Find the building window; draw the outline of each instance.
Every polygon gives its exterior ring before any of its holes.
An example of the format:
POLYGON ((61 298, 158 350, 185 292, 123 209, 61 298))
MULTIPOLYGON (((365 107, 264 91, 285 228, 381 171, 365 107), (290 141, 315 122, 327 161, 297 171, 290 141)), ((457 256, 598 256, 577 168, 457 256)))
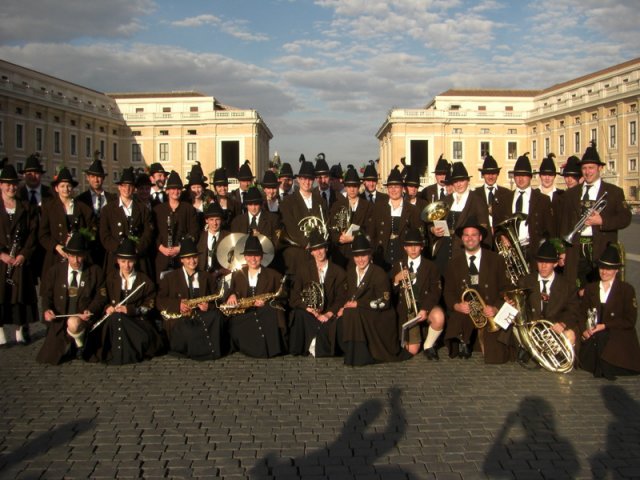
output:
POLYGON ((15 112, 18 115, 22 115, 23 113, 23 109, 20 107, 16 107, 15 112))
POLYGON ((462 128, 453 128, 453 134, 462 134, 462 128))
POLYGON ((486 106, 478 106, 478 111, 486 111, 486 106))
POLYGON ((535 159, 537 158, 537 140, 533 140, 532 143, 532 158, 535 159))
POLYGON ((460 141, 454 141, 453 144, 453 149, 452 158, 455 160, 462 160, 462 154, 463 156, 462 149, 462 142, 460 141))
POLYGON ((189 130, 187 131, 188 135, 197 135, 197 130, 189 130))
POLYGON ((22 124, 16 124, 16 149, 24 149, 24 125, 22 124))
POLYGON ((507 146, 508 154, 508 159, 513 160, 517 159, 517 142, 508 142, 507 146))
POLYGON ((61 154, 61 135, 60 131, 54 131, 54 154, 61 154))
POLYGON ((629 158, 628 170, 633 172, 637 171, 637 159, 635 158, 631 158, 630 160, 629 158))
POLYGON ((134 143, 133 142, 131 151, 132 155, 132 159, 131 157, 132 162, 140 162, 142 157, 140 144, 134 143))
POLYGON ((104 140, 100 140, 100 149, 99 147, 100 155, 100 159, 104 160, 105 156, 105 153, 106 145, 104 140))
POLYGON ((631 121, 629 124, 629 144, 632 145, 636 145, 637 139, 637 128, 636 121, 631 121))
POLYGON ((616 171, 616 167, 615 160, 612 160, 608 161, 608 167, 609 171, 614 172, 616 171))
POLYGON ((43 128, 39 127, 36 127, 35 132, 35 150, 38 152, 42 152, 43 148, 44 142, 43 143, 44 135, 43 128))
POLYGON ((460 110, 461 106, 459 105, 450 105, 450 110, 455 111, 456 111, 460 110))
POLYGON ((197 161, 197 144, 194 142, 188 142, 187 145, 187 160, 190 161, 197 161))
POLYGON ((592 128, 590 132, 590 141, 596 142, 597 145, 597 130, 596 128, 592 128))
POLYGON ((610 116, 615 116, 616 114, 616 110, 617 109, 613 108, 611 109, 610 110, 610 116))
POLYGON ((548 137, 547 136, 544 140, 544 148, 545 150, 544 155, 547 157, 550 151, 550 138, 548 137))
POLYGON ((505 106, 505 111, 508 112, 513 112, 513 106, 505 106))
POLYGON ((517 129, 511 128, 507 130, 507 133, 513 135, 517 134, 517 129))
POLYGON ((169 135, 169 131, 167 130, 160 130, 159 133, 161 136, 167 136, 169 135))
POLYGON ((637 103, 636 105, 635 103, 630 105, 629 109, 631 112, 635 112, 637 109, 637 103))
POLYGON ((163 107, 162 112, 165 113, 171 113, 171 107, 163 107))
POLYGON ((481 134, 485 135, 490 134, 490 129, 488 128, 481 128, 480 130, 480 134, 481 134))
POLYGON ((70 172, 73 178, 76 178, 77 176, 77 168, 75 167, 71 167, 70 170, 70 172))
POLYGON ((70 137, 70 146, 69 144, 70 154, 73 156, 77 156, 77 135, 75 134, 71 134, 70 137))
POLYGON ((76 125, 76 121, 74 120, 70 120, 70 125, 75 127, 76 125))
POLYGON ((117 142, 113 142, 112 147, 112 160, 114 161, 118 161, 118 144, 117 142))
POLYGON ((559 125, 560 127, 564 127, 565 123, 565 121, 564 120, 560 120, 559 125))
POLYGON ((90 130, 91 130, 91 125, 90 123, 86 123, 85 125, 85 129, 90 130))
POLYGON ((132 131, 131 134, 133 136, 141 136, 141 131, 132 131))
POLYGON ((144 112, 144 108, 138 107, 135 108, 135 113, 142 113, 144 112))
POLYGON ((42 112, 36 112, 35 115, 36 118, 38 119, 42 119, 42 112))
POLYGON ((168 161, 169 159, 169 144, 167 143, 160 143, 159 146, 159 161, 164 162, 168 161))
POLYGON ((550 124, 548 123, 546 124, 545 125, 545 131, 550 131, 550 124))
POLYGON ((199 107, 195 106, 191 106, 190 108, 190 112, 197 112, 199 111, 199 107))
POLYGON ((609 126, 610 144, 610 148, 616 148, 616 127, 615 125, 611 125, 609 126))
POLYGON ((579 125, 581 122, 579 115, 577 118, 576 116, 574 120, 576 125, 579 125))
POLYGON ((103 133, 105 132, 105 130, 104 126, 100 126, 99 129, 100 132, 103 133))
POLYGON ((483 159, 490 154, 490 142, 486 141, 482 141, 481 143, 480 141, 480 154, 483 159))
POLYGON ((580 132, 575 132, 574 137, 574 151, 575 153, 579 153, 580 151, 580 132))
POLYGON ((593 113, 592 112, 591 119, 593 120, 597 120, 598 116, 597 112, 593 113))
POLYGON ((559 138, 559 153, 560 155, 564 155, 565 153, 565 137, 564 135, 560 135, 559 138))
POLYGON ((91 138, 87 137, 86 139, 85 137, 85 157, 88 158, 92 158, 92 142, 91 138))

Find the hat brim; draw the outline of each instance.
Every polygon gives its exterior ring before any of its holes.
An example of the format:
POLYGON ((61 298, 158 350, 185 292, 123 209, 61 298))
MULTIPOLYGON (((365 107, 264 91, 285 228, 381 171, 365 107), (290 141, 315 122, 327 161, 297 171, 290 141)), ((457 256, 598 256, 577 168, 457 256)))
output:
POLYGON ((621 263, 611 263, 600 260, 599 260, 595 263, 597 264, 599 268, 610 269, 619 269, 623 266, 622 265, 621 263))
POLYGON ((480 173, 484 174, 487 173, 500 173, 502 167, 497 167, 499 168, 490 168, 484 169, 482 168, 478 169, 480 173))
POLYGON ((74 180, 63 179, 61 180, 55 180, 51 182, 51 186, 54 187, 61 183, 70 183, 74 188, 78 186, 79 184, 78 182, 74 180))
POLYGON ((486 228, 481 225, 465 225, 461 227, 459 227, 455 230, 455 234, 459 237, 461 238, 463 233, 466 228, 473 228, 479 231, 484 239, 488 237, 487 236, 488 232, 486 228))

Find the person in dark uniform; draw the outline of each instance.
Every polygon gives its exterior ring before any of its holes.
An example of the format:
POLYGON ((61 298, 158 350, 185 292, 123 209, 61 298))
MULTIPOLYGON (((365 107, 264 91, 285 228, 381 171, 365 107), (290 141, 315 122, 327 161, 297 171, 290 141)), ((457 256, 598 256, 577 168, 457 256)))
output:
POLYGON ((67 262, 58 262, 48 269, 43 279, 41 298, 44 321, 48 327, 44 342, 36 358, 38 362, 56 365, 76 357, 84 346, 86 330, 92 326, 91 318, 97 319, 102 312, 107 300, 102 271, 97 265, 86 265, 85 261, 88 254, 88 246, 84 236, 78 232, 74 232, 64 247, 64 252, 67 257, 67 262))
POLYGON ((32 319, 32 313, 37 310, 36 282, 31 267, 26 261, 34 252, 37 244, 37 230, 38 224, 37 207, 31 207, 28 201, 20 200, 17 196, 19 178, 13 165, 5 165, 0 172, 0 189, 1 193, 0 212, 0 347, 8 344, 3 326, 14 326, 10 333, 18 344, 26 345, 31 342, 29 323, 32 319))
POLYGON ((314 230, 310 236, 308 247, 314 259, 300 273, 296 278, 289 302, 292 310, 289 334, 289 352, 294 355, 305 355, 310 354, 315 357, 335 356, 336 352, 336 337, 337 313, 346 301, 346 276, 344 270, 328 259, 328 243, 319 232, 314 230), (323 301, 318 304, 308 302, 310 293, 321 294, 323 301))
POLYGON ((195 210, 191 204, 179 200, 183 189, 182 181, 177 172, 171 171, 166 182, 166 190, 168 201, 155 206, 153 212, 157 234, 156 239, 157 251, 155 261, 156 280, 159 281, 164 272, 178 267, 176 260, 180 251, 180 244, 185 237, 190 236, 196 243, 200 235, 195 210))
POLYGON ((137 173, 135 176, 135 187, 134 198, 139 201, 150 211, 152 211, 151 193, 151 189, 152 185, 148 174, 144 172, 142 173, 137 173))
POLYGON ((255 177, 251 169, 249 160, 245 160, 244 164, 239 167, 237 178, 239 184, 239 188, 233 191, 231 194, 236 203, 242 207, 242 213, 246 212, 244 200, 245 195, 254 182, 255 177))
POLYGON ((86 235, 93 230, 94 218, 92 209, 82 202, 74 201, 72 193, 74 188, 78 185, 67 168, 63 167, 52 181, 52 186, 56 193, 54 197, 43 203, 39 231, 39 240, 45 251, 43 272, 66 259, 67 255, 63 248, 73 233, 82 231, 86 235))
POLYGON ((107 253, 107 258, 104 269, 106 275, 117 271, 116 258, 115 253, 123 239, 127 238, 135 242, 139 263, 139 271, 154 279, 153 266, 151 261, 152 247, 154 243, 154 226, 151 213, 145 205, 134 197, 135 179, 133 169, 129 167, 124 169, 117 183, 119 195, 115 200, 108 203, 103 210, 100 219, 100 240, 107 253))
POLYGON ((280 222, 280 213, 279 208, 280 200, 278 193, 279 184, 275 173, 268 169, 264 174, 262 181, 260 184, 264 194, 264 203, 263 210, 270 213, 277 221, 278 226, 280 222))
POLYGON ((535 269, 534 255, 543 238, 550 238, 556 236, 556 228, 550 198, 543 194, 537 189, 531 187, 533 172, 528 156, 526 154, 518 157, 512 173, 516 188, 504 202, 495 207, 493 216, 496 225, 517 214, 527 215, 524 220, 517 222, 518 238, 522 251, 532 271, 535 269))
POLYGON ((346 190, 345 192, 343 181, 344 173, 340 163, 336 164, 338 165, 333 165, 330 169, 330 181, 331 189, 335 191, 339 199, 339 195, 346 196, 346 190))
POLYGON ((159 204, 167 201, 168 199, 165 189, 165 185, 169 172, 167 172, 161 164, 156 162, 151 164, 149 170, 149 180, 151 184, 150 197, 151 206, 152 208, 159 204))
POLYGON ((361 182, 357 172, 353 166, 349 165, 345 174, 344 181, 346 197, 338 199, 332 208, 329 215, 329 223, 332 246, 332 260, 343 268, 346 268, 352 257, 351 250, 351 246, 354 239, 354 229, 368 231, 373 211, 373 203, 365 200, 359 195, 359 191, 361 182), (339 225, 338 218, 346 214, 348 221, 346 230, 343 225, 339 225))
POLYGON ((156 306, 164 318, 164 325, 169 341, 171 351, 195 360, 215 360, 222 356, 226 347, 223 341, 224 320, 221 313, 215 308, 215 299, 208 300, 203 297, 217 296, 219 292, 215 287, 212 277, 206 273, 198 270, 198 261, 199 255, 196 245, 191 238, 185 238, 182 242, 179 256, 182 267, 170 272, 161 280, 156 299, 156 306), (186 300, 202 300, 195 306, 187 305, 186 300))
POLYGON ((381 268, 371 262, 372 256, 371 245, 364 234, 358 234, 352 244, 353 262, 347 270, 347 300, 337 313, 338 317, 338 339, 340 347, 344 353, 344 365, 359 366, 380 362, 399 361, 407 358, 411 355, 404 354, 400 347, 397 318, 391 302, 391 287, 387 273, 381 268))
POLYGON ((229 182, 227 173, 225 168, 219 168, 214 171, 214 176, 213 183, 215 192, 214 201, 219 204, 223 212, 223 219, 221 229, 225 230, 229 229, 234 218, 241 213, 241 205, 237 203, 233 196, 229 194, 229 182))
POLYGON ((613 381, 617 376, 634 375, 640 374, 640 347, 635 326, 637 319, 637 299, 632 285, 615 277, 622 266, 619 250, 610 244, 604 250, 597 263, 600 281, 588 284, 585 289, 580 314, 581 347, 579 353, 579 367, 590 372, 596 377, 604 377, 613 381), (591 322, 587 321, 592 311, 593 315, 591 322))
POLYGON ((606 199, 606 206, 599 213, 595 211, 586 219, 584 228, 574 234, 570 246, 566 249, 565 275, 582 289, 587 283, 597 280, 598 272, 593 261, 601 256, 609 242, 615 243, 618 239, 618 231, 630 226, 632 216, 622 189, 601 179, 600 174, 605 164, 601 160, 594 144, 587 148, 581 160, 580 165, 585 183, 573 187, 566 191, 563 200, 564 205, 560 232, 563 238, 573 231, 581 217, 599 200, 606 199))
POLYGON ((580 159, 575 156, 570 156, 565 163, 562 169, 561 175, 563 176, 567 190, 583 182, 582 172, 580 166, 580 159))
POLYGON ((188 183, 185 188, 184 201, 191 203, 195 210, 198 222, 198 228, 200 232, 203 229, 205 224, 204 217, 204 211, 206 210, 207 206, 213 199, 214 193, 208 189, 207 177, 204 174, 199 162, 196 162, 189 173, 188 178, 188 183))
POLYGON ((364 190, 361 194, 361 197, 373 204, 380 202, 386 204, 388 201, 388 195, 377 190, 378 180, 378 173, 376 169, 374 160, 370 160, 367 166, 365 167, 362 178, 364 190))
POLYGON ((278 225, 276 217, 262 210, 264 200, 260 192, 257 187, 250 187, 244 196, 245 203, 244 208, 247 211, 235 217, 231 225, 230 231, 245 234, 251 232, 255 235, 260 234, 265 235, 271 242, 275 244, 276 232, 278 225))
POLYGON ((470 177, 463 162, 455 162, 451 167, 450 177, 445 177, 445 181, 450 182, 453 190, 451 194, 445 197, 444 201, 449 210, 446 220, 450 236, 446 236, 444 228, 439 228, 432 224, 427 224, 430 234, 429 243, 431 247, 431 255, 442 276, 445 272, 448 261, 463 253, 463 247, 460 237, 452 233, 466 223, 471 217, 475 218, 484 229, 483 242, 485 246, 491 245, 491 234, 489 230, 489 219, 487 206, 481 198, 469 188, 470 177))
POLYGON ((405 255, 403 259, 395 264, 392 273, 394 290, 397 299, 396 308, 399 320, 400 334, 402 339, 402 323, 412 319, 414 313, 420 318, 420 322, 409 329, 406 335, 406 342, 405 349, 413 356, 419 352, 422 341, 421 322, 428 322, 426 337, 424 343, 425 356, 430 360, 440 360, 435 345, 444 328, 445 318, 443 310, 439 305, 442 292, 442 287, 440 278, 437 268, 433 262, 423 257, 424 239, 419 229, 412 229, 407 234, 403 242, 405 255), (402 288, 404 278, 411 283, 412 294, 415 301, 416 311, 409 315, 409 309, 406 299, 407 292, 402 288))
POLYGON ((562 196, 565 190, 559 189, 555 186, 555 181, 557 174, 556 166, 554 160, 555 154, 549 152, 549 155, 542 160, 538 172, 540 183, 540 192, 548 196, 551 202, 554 220, 554 233, 556 236, 560 229, 560 220, 562 209, 562 196))
POLYGON ((456 256, 449 262, 444 278, 444 298, 447 309, 448 319, 445 331, 445 341, 449 343, 450 357, 470 358, 474 344, 475 334, 479 337, 480 349, 484 352, 484 363, 504 363, 513 359, 513 349, 498 340, 500 331, 490 331, 490 322, 479 330, 471 317, 473 302, 469 303, 469 297, 462 298, 462 293, 468 287, 477 291, 484 305, 479 305, 479 309, 485 317, 494 317, 504 302, 500 293, 509 289, 504 263, 499 254, 482 247, 482 240, 488 229, 472 217, 454 232, 461 240, 464 248, 463 253, 456 256))
POLYGON ((315 217, 320 221, 326 222, 328 218, 328 211, 325 204, 317 191, 312 188, 315 176, 313 163, 302 160, 299 172, 297 176, 299 187, 297 191, 285 197, 280 206, 283 225, 283 233, 289 241, 280 243, 285 243, 282 253, 287 274, 295 275, 300 267, 306 264, 309 259, 309 255, 306 249, 308 240, 298 223, 304 218, 315 217))
POLYGON ((325 204, 327 212, 329 211, 337 199, 337 193, 331 188, 330 177, 330 170, 325 158, 325 153, 320 153, 316 156, 315 172, 315 179, 318 186, 317 189, 325 204))
POLYGON ((276 298, 265 301, 264 295, 276 294, 280 290, 282 283, 282 276, 274 270, 260 265, 263 258, 263 249, 257 237, 250 235, 246 241, 243 253, 246 265, 232 274, 229 293, 226 304, 231 306, 247 302, 251 303, 244 313, 233 314, 228 320, 232 349, 254 358, 269 358, 286 353, 285 342, 285 332, 286 326, 284 312, 275 302, 276 298))
POLYGON ((420 179, 420 175, 416 168, 410 165, 405 167, 404 184, 404 197, 409 203, 417 208, 418 213, 421 213, 427 205, 427 201, 419 195, 420 179))
POLYGON ((293 193, 294 193, 293 183, 294 177, 293 171, 291 165, 285 161, 281 166, 278 175, 278 180, 279 184, 278 195, 281 202, 284 198, 284 197, 293 193))
POLYGON ((210 273, 216 286, 221 278, 231 273, 221 266, 217 258, 217 250, 220 243, 230 233, 226 230, 221 230, 224 214, 218 203, 210 203, 205 212, 205 231, 201 235, 197 247, 199 255, 198 267, 200 271, 204 271, 210 273))
POLYGON ((443 155, 440 155, 435 167, 434 172, 436 182, 426 187, 420 192, 420 196, 429 204, 437 201, 444 200, 447 194, 447 190, 445 180, 448 173, 451 167, 450 163, 445 159, 443 155))
POLYGON ((113 365, 120 365, 140 362, 156 355, 162 350, 162 338, 149 315, 155 304, 155 284, 147 275, 134 269, 137 258, 136 245, 132 240, 125 238, 115 252, 119 270, 108 274, 105 283, 108 304, 104 312, 106 318, 98 326, 89 330, 83 357, 89 361, 102 362, 113 365))
POLYGON ((476 188, 475 191, 483 200, 488 209, 490 226, 494 228, 493 216, 493 210, 508 202, 511 194, 510 189, 497 185, 497 180, 501 170, 496 161, 491 155, 487 155, 484 160, 482 168, 479 170, 484 182, 482 186, 476 188))
POLYGON ((402 195, 403 189, 403 180, 397 165, 389 174, 386 185, 388 194, 388 201, 384 203, 378 200, 374 205, 371 221, 368 226, 368 234, 374 247, 373 256, 373 262, 389 273, 393 264, 402 257, 404 252, 402 246, 404 238, 410 228, 419 228, 421 224, 419 217, 420 213, 415 206, 404 200, 402 195))

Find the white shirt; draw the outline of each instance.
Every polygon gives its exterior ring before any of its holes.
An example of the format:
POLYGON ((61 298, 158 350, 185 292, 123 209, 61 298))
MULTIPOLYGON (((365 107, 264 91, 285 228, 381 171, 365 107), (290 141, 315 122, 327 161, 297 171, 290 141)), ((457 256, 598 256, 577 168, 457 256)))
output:
POLYGON ((540 291, 542 293, 544 286, 543 281, 547 282, 546 286, 547 294, 550 293, 550 289, 553 282, 555 278, 555 274, 553 271, 552 273, 549 277, 545 278, 541 277, 543 276, 538 275, 538 279, 540 291))
POLYGON ((27 186, 27 201, 30 201, 31 197, 32 190, 35 194, 36 200, 37 200, 37 204, 40 206, 42 202, 42 196, 41 189, 42 191, 42 186, 41 184, 34 188, 32 188, 27 186))
MULTIPOLYGON (((420 255, 414 259, 408 258, 407 264, 407 268, 410 272, 410 268, 412 265, 413 269, 413 272, 416 275, 421 263, 421 257, 420 255)), ((416 283, 417 277, 418 276, 414 275, 413 279, 412 280, 412 285, 416 283)))
POLYGON ((67 208, 66 209, 66 214, 69 215, 73 215, 74 207, 74 200, 71 200, 67 208))
MULTIPOLYGON (((72 279, 72 272, 74 271, 69 265, 68 267, 68 280, 67 285, 71 287, 72 279)), ((82 270, 74 270, 77 272, 76 279, 79 288, 80 284, 80 280, 82 275, 82 270)))
POLYGON ((122 208, 126 216, 130 217, 132 214, 133 201, 132 199, 128 207, 124 204, 121 197, 120 196, 119 203, 119 207, 122 208))
POLYGON ((137 274, 136 274, 135 270, 133 270, 130 275, 128 279, 125 279, 122 275, 121 278, 121 289, 124 290, 131 290, 135 282, 137 274))
POLYGON ((102 204, 100 205, 100 209, 104 207, 107 203, 107 199, 104 191, 99 194, 92 190, 90 190, 91 195, 92 199, 92 203, 94 211, 98 211, 98 198, 102 198, 102 204))
POLYGON ((468 188, 464 193, 460 194, 456 193, 453 193, 453 203, 451 207, 451 211, 460 212, 463 210, 467 202, 469 195, 470 191, 468 188))
MULTIPOLYGON (((256 222, 256 226, 259 225, 260 215, 261 217, 261 212, 260 212, 256 215, 255 216, 256 222)), ((249 226, 251 226, 252 219, 255 217, 250 213, 247 213, 248 216, 249 226)))
POLYGON ((604 286, 604 282, 602 281, 599 282, 599 290, 600 302, 602 303, 606 303, 608 299, 608 297, 611 292, 613 284, 615 280, 614 278, 610 283, 609 285, 609 289, 605 292, 604 286))
MULTIPOLYGON (((597 200, 599 191, 601 186, 601 180, 600 178, 592 184, 588 190, 588 199, 593 201, 597 200)), ((590 226, 585 226, 581 232, 581 236, 593 236, 593 228, 590 226)), ((582 189, 580 199, 582 199, 584 195, 587 190, 587 185, 585 182, 582 186, 582 189)))
MULTIPOLYGON (((196 271, 192 277, 192 288, 194 289, 199 288, 198 272, 196 271)), ((183 272, 187 286, 189 285, 189 276, 185 268, 183 266, 183 272)))
MULTIPOLYGON (((517 188, 514 192, 514 196, 512 204, 512 212, 516 214, 516 203, 520 196, 520 192, 525 192, 522 196, 522 213, 527 214, 529 213, 529 208, 532 191, 530 186, 523 190, 517 188)), ((528 225, 527 221, 520 221, 518 228, 518 237, 521 245, 529 245, 529 236, 528 225)))
POLYGON ((470 258, 471 256, 475 256, 474 263, 479 272, 480 268, 480 264, 482 253, 481 254, 482 250, 481 248, 475 253, 470 254, 470 253, 465 251, 465 253, 467 261, 469 268, 471 263, 470 258))
POLYGON ((318 271, 319 282, 322 284, 324 283, 324 279, 325 279, 328 268, 328 261, 327 261, 321 266, 317 266, 317 264, 316 264, 318 271))
POLYGON ((310 193, 308 197, 305 197, 305 195, 301 193, 301 195, 304 201, 307 208, 307 209, 311 210, 313 206, 313 195, 311 194, 310 193))
POLYGON ((391 200, 389 200, 389 204, 391 212, 391 216, 394 217, 400 217, 402 213, 403 204, 404 200, 401 200, 397 208, 394 208, 392 204, 391 200))
POLYGON ((261 271, 260 267, 255 275, 253 275, 250 273, 248 273, 248 280, 249 286, 253 288, 257 287, 258 279, 259 275, 261 271))
POLYGON ((356 270, 357 278, 356 287, 359 287, 362 281, 368 270, 369 266, 370 265, 367 265, 364 270, 361 276, 359 269, 357 267, 356 270))

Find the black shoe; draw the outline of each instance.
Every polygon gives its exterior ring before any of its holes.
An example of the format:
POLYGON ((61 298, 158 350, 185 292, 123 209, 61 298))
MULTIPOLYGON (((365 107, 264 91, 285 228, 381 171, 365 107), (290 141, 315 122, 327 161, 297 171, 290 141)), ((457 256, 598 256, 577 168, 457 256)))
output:
POLYGON ((437 361, 439 360, 439 356, 437 351, 435 347, 431 347, 424 350, 424 354, 427 358, 429 360, 433 360, 437 361))
POLYGON ((23 342, 20 343, 23 345, 29 345, 32 341, 32 337, 31 337, 29 329, 26 327, 24 328, 23 329, 23 342))
POLYGON ((527 365, 531 358, 531 355, 523 348, 519 348, 517 352, 517 361, 522 365, 527 365))
POLYGON ((460 341, 459 346, 459 356, 462 358, 469 359, 471 356, 471 352, 470 350, 466 344, 460 341))

